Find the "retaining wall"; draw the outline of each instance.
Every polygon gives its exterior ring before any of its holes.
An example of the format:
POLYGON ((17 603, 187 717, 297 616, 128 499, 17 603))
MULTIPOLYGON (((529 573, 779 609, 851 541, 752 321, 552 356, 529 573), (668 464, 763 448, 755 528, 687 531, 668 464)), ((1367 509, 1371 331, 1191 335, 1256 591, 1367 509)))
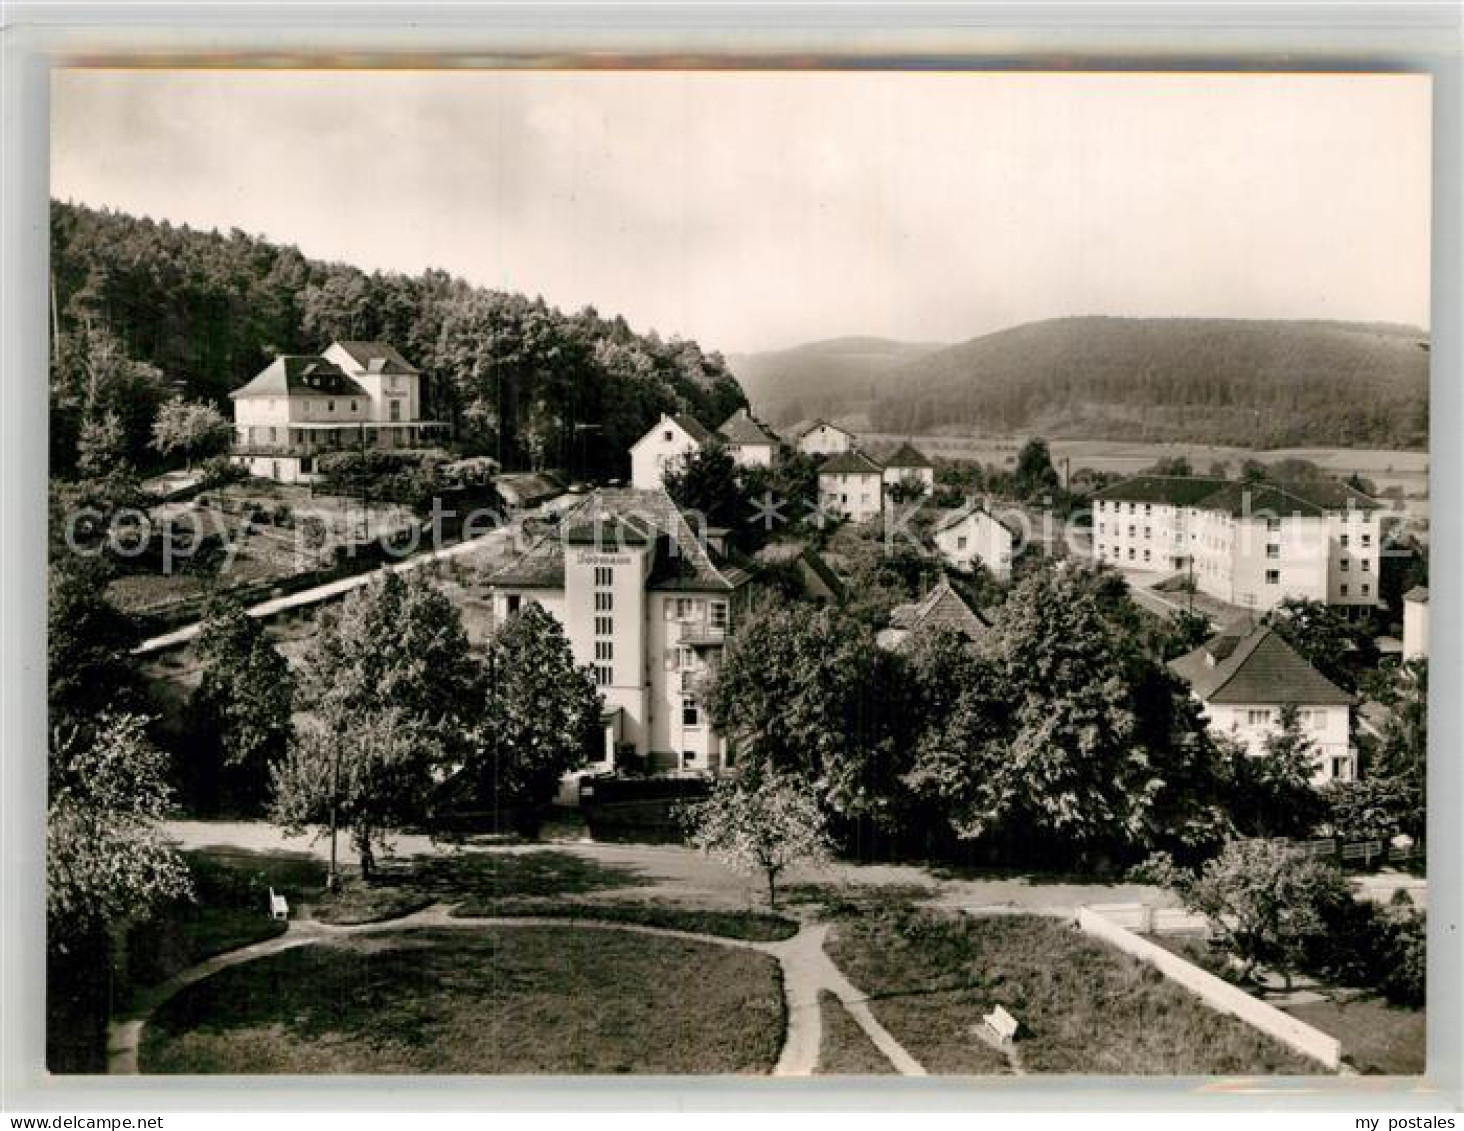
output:
POLYGON ((1156 967, 1167 977, 1199 996, 1211 1007, 1223 1013, 1235 1016, 1298 1052, 1313 1058, 1335 1072, 1341 1065, 1341 1047, 1337 1039, 1260 1000, 1165 949, 1142 938, 1092 907, 1079 907, 1076 924, 1083 930, 1156 967))

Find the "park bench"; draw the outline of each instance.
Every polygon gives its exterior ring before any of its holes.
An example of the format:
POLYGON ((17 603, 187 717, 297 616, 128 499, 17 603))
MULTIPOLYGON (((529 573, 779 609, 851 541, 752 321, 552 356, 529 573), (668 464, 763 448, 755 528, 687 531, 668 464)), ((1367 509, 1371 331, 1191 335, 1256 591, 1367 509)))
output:
POLYGON ((269 887, 269 906, 271 918, 278 920, 287 920, 289 915, 289 907, 285 897, 276 893, 272 887, 269 887))
POLYGON ((998 1005, 989 1013, 983 1015, 983 1020, 986 1026, 997 1039, 1004 1043, 1008 1043, 1014 1040, 1019 1028, 1019 1023, 1002 1005, 998 1005))

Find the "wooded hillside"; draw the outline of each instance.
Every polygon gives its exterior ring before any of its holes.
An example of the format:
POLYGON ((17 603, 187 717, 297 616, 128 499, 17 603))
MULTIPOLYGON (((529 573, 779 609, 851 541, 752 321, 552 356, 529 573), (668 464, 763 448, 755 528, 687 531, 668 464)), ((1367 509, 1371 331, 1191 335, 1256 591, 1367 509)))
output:
POLYGON ((352 266, 309 260, 299 250, 240 233, 206 232, 53 201, 51 245, 55 334, 52 369, 53 467, 64 474, 75 465, 78 435, 104 417, 118 421, 124 451, 135 462, 146 462, 148 429, 159 402, 175 393, 225 406, 228 392, 251 378, 278 353, 317 353, 335 339, 388 341, 425 372, 429 411, 453 421, 467 449, 499 457, 508 466, 559 466, 577 473, 625 474, 627 449, 663 412, 689 411, 713 428, 746 401, 720 356, 691 342, 633 331, 621 318, 600 316, 593 308, 566 314, 533 297, 480 288, 436 270, 417 275, 367 273, 352 266))

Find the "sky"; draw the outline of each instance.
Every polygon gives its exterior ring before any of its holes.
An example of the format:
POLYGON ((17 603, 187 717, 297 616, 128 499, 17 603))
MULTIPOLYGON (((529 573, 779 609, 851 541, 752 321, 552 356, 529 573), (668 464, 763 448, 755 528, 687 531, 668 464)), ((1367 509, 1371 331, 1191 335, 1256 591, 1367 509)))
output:
POLYGON ((951 343, 1022 322, 1071 314, 1347 319, 1429 325, 1430 87, 1426 76, 1086 75, 932 72, 219 71, 58 70, 52 86, 52 190, 54 197, 205 228, 238 229, 296 245, 307 255, 382 270, 446 269, 475 283, 540 295, 556 306, 624 315, 634 328, 687 337, 730 354, 849 334, 951 343))

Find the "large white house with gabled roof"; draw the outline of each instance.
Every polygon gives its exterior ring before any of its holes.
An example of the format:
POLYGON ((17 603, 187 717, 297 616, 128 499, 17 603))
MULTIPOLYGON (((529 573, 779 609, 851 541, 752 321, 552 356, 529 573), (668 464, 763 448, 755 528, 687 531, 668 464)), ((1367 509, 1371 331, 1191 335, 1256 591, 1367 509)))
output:
POLYGON ((1279 731, 1283 707, 1295 707, 1302 732, 1317 750, 1314 781, 1351 780, 1357 776, 1357 756, 1351 742, 1351 711, 1353 697, 1326 678, 1269 627, 1243 622, 1210 638, 1202 646, 1170 662, 1169 669, 1188 684, 1192 694, 1204 707, 1213 730, 1233 736, 1253 755, 1263 754, 1267 739, 1279 731))
POLYGON ((642 490, 658 490, 663 486, 666 473, 680 461, 709 441, 713 435, 694 417, 685 413, 662 414, 658 422, 631 446, 631 485, 642 490))
POLYGON ((447 433, 446 424, 422 419, 420 373, 388 344, 371 342, 335 342, 319 355, 280 355, 256 377, 229 395, 233 405, 235 436, 231 459, 252 474, 285 482, 310 482, 318 476, 318 458, 334 452, 367 449, 411 449, 431 444, 447 433))
POLYGON ((576 662, 590 666, 605 701, 603 758, 587 767, 592 773, 614 770, 618 752, 628 749, 646 758, 651 769, 717 775, 730 765, 727 744, 711 726, 702 697, 710 675, 715 672, 741 597, 753 574, 716 553, 662 489, 608 488, 594 491, 560 516, 557 530, 538 539, 487 579, 496 624, 535 601, 563 624, 576 662))

